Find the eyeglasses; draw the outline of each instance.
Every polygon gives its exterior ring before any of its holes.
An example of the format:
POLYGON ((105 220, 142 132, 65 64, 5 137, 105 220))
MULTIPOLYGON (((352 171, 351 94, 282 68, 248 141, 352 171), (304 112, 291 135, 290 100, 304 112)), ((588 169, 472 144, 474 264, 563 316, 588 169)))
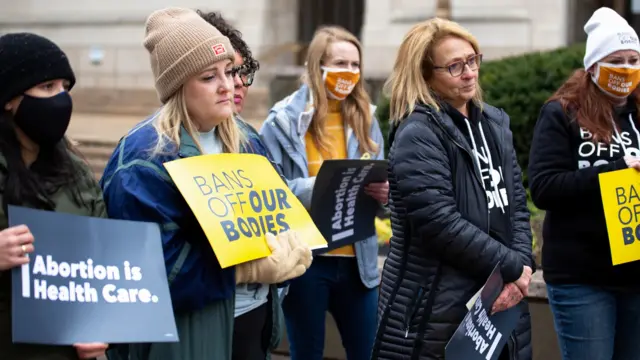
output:
POLYGON ((255 73, 255 72, 247 68, 243 65, 239 66, 237 66, 233 68, 233 76, 239 76, 243 84, 243 86, 248 87, 252 85, 254 79, 255 73))
POLYGON ((465 61, 457 61, 447 66, 434 66, 434 69, 447 69, 451 76, 456 77, 461 76, 465 70, 465 66, 468 66, 470 70, 477 70, 480 66, 482 60, 483 54, 477 54, 472 56, 471 56, 465 61))

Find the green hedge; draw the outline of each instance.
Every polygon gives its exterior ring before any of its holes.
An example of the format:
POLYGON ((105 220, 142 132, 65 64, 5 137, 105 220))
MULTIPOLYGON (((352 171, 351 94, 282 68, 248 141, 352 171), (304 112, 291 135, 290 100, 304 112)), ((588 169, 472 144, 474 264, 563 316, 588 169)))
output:
MULTIPOLYGON (((480 82, 484 92, 485 101, 489 104, 504 109, 510 115, 515 147, 519 159, 519 163, 525 173, 525 186, 527 182, 526 172, 528 165, 529 152, 533 131, 540 109, 543 104, 575 70, 583 66, 584 44, 576 45, 551 51, 534 53, 487 62, 482 65, 480 72, 480 82)), ((388 128, 389 108, 388 99, 382 96, 376 113, 386 138, 388 128)))

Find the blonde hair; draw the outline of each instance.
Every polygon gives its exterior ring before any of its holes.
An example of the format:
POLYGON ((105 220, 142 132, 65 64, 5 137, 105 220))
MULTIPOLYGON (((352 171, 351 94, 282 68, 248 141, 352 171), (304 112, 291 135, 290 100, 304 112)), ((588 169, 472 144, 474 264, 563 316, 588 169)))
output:
POLYGON ((321 64, 327 56, 329 45, 335 42, 345 41, 353 44, 358 50, 360 57, 360 79, 350 94, 342 102, 341 111, 342 117, 347 125, 352 128, 359 143, 359 150, 363 153, 367 152, 374 154, 380 150, 378 145, 370 138, 370 129, 373 121, 370 109, 370 99, 365 89, 362 73, 362 46, 355 36, 343 28, 336 26, 326 26, 320 28, 316 31, 308 49, 306 63, 307 68, 302 80, 308 85, 311 91, 315 111, 308 131, 309 131, 316 145, 323 150, 328 151, 330 146, 325 129, 326 117, 328 110, 328 99, 324 81, 322 77, 321 64))
MULTIPOLYGON (((468 41, 476 53, 479 53, 479 45, 475 37, 467 30, 455 22, 439 18, 434 18, 414 25, 405 36, 399 48, 396 60, 391 74, 384 86, 385 92, 390 95, 390 121, 399 122, 408 114, 412 112, 417 104, 421 103, 431 107, 439 112, 440 108, 427 82, 432 77, 434 68, 433 53, 435 46, 444 38, 452 36, 468 41)), ((476 105, 482 107, 482 90, 477 82, 477 88, 473 100, 476 105)))
MULTIPOLYGON (((171 96, 160 110, 157 116, 153 121, 153 125, 158 135, 158 140, 152 154, 158 154, 164 152, 167 143, 174 143, 178 149, 180 145, 180 134, 182 125, 192 138, 196 146, 201 153, 204 153, 201 145, 196 135, 197 131, 197 126, 188 114, 185 95, 182 86, 175 94, 171 96)), ((223 151, 226 153, 239 153, 241 144, 245 139, 236 122, 232 115, 220 123, 217 128, 217 134, 223 145, 223 151)))

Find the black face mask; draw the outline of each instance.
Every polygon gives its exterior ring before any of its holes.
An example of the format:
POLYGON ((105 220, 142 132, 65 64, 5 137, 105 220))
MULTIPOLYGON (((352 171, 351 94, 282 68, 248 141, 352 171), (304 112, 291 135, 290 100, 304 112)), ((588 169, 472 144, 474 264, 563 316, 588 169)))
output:
POLYGON ((22 100, 13 118, 16 125, 34 142, 43 147, 50 147, 56 145, 64 136, 69 125, 72 111, 72 100, 68 92, 64 91, 52 97, 46 98, 41 98, 24 95, 22 100))

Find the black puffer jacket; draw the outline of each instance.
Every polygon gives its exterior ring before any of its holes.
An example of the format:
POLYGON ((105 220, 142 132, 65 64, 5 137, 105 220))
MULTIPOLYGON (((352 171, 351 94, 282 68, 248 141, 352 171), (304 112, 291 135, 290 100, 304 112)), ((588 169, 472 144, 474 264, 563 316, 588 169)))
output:
MULTIPOLYGON (((510 204, 512 242, 502 243, 487 235, 489 218, 486 195, 472 157, 470 144, 446 113, 436 111, 421 104, 391 132, 390 139, 392 145, 389 158, 390 201, 393 233, 389 254, 384 266, 380 290, 379 311, 380 321, 372 359, 408 359, 419 360, 444 359, 445 346, 467 312, 466 303, 482 286, 498 261, 502 262, 501 271, 506 283, 514 281, 521 275, 523 265, 535 266, 531 252, 532 239, 525 193, 521 180, 521 173, 513 147, 508 115, 503 111, 485 104, 482 111, 487 127, 499 144, 500 159, 510 204)), ((509 359, 528 360, 532 358, 530 343, 530 317, 526 302, 521 302, 522 318, 508 342, 509 359)))

